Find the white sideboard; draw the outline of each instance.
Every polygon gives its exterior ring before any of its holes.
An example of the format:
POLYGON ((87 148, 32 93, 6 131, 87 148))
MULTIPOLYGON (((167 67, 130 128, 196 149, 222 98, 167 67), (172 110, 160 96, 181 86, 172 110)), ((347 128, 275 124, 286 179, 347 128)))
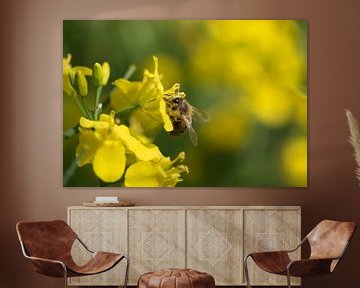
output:
MULTIPOLYGON (((182 268, 186 267, 210 273, 214 276, 217 285, 246 285, 243 270, 243 258, 247 253, 260 251, 289 249, 294 247, 301 241, 301 208, 297 206, 165 206, 109 207, 92 208, 77 206, 68 208, 68 223, 88 246, 93 250, 108 251, 129 254, 130 261, 129 285, 136 285, 140 275, 146 272, 167 268, 182 268)), ((92 276, 70 278, 69 285, 103 286, 110 285, 122 285, 126 263, 122 263, 108 272, 92 276)), ((252 261, 249 261, 250 280, 253 285, 286 285, 286 277, 266 273, 257 268, 252 261)), ((80 245, 74 244, 72 252, 74 259, 79 263, 85 263, 89 256, 80 245)), ((300 258, 300 250, 293 254, 293 258, 300 258)), ((300 285, 300 280, 295 278, 291 281, 296 285, 300 285)))

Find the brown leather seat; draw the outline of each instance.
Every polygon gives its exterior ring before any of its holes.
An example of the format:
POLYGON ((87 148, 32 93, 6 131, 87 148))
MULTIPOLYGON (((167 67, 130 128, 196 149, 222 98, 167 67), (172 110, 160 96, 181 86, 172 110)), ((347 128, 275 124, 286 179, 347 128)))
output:
MULTIPOLYGON (((64 277, 65 287, 67 287, 67 277, 84 276, 100 273, 104 272, 112 268, 123 259, 126 259, 128 265, 128 259, 125 254, 121 254, 106 252, 93 252, 85 245, 67 223, 61 220, 56 220, 52 221, 28 222, 21 222, 17 223, 16 228, 24 256, 31 260, 36 272, 52 277, 64 277), (75 263, 71 255, 71 250, 73 243, 77 240, 93 255, 85 265, 80 266, 75 263)), ((126 287, 127 282, 128 266, 127 264, 124 287, 126 287)))
POLYGON ((288 287, 291 287, 290 276, 300 277, 327 274, 333 272, 338 263, 343 256, 346 250, 356 228, 356 223, 352 222, 341 222, 328 220, 324 220, 317 225, 301 242, 295 249, 283 251, 275 251, 251 253, 244 258, 244 265, 245 275, 248 287, 250 287, 247 264, 247 260, 250 256, 258 266, 263 270, 270 273, 282 275, 287 275, 288 287), (292 261, 289 256, 289 253, 293 252, 299 248, 299 247, 308 240, 311 250, 310 258, 306 259, 292 261))
POLYGON ((204 272, 200 272, 192 269, 165 269, 167 270, 162 270, 151 272, 146 273, 141 276, 138 281, 138 288, 197 288, 215 288, 215 281, 212 275, 204 272))

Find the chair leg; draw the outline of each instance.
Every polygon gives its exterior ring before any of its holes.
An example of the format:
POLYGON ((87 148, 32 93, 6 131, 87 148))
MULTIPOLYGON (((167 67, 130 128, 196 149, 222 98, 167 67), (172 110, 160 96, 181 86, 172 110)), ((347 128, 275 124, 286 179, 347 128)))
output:
POLYGON ((67 270, 65 265, 63 263, 62 266, 64 271, 63 276, 64 274, 64 287, 67 288, 68 287, 67 284, 67 270))
POLYGON ((251 288, 249 277, 247 262, 247 260, 250 255, 247 255, 244 259, 244 270, 245 276, 247 287, 247 288, 251 288))
POLYGON ((288 288, 291 288, 291 280, 290 276, 289 269, 287 269, 287 280, 288 288))
POLYGON ((128 280, 129 269, 130 259, 126 256, 123 257, 126 259, 126 270, 125 275, 124 284, 123 288, 127 288, 127 284, 128 280))

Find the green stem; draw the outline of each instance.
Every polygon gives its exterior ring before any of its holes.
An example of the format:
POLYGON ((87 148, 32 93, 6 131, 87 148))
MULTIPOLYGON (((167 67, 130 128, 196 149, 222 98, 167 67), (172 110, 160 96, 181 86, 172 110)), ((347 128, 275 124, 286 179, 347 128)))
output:
POLYGON ((95 105, 95 109, 94 116, 95 120, 98 120, 98 114, 100 113, 101 109, 101 107, 99 107, 98 108, 100 99, 102 88, 101 84, 100 86, 97 86, 96 91, 95 105))
POLYGON ((74 175, 75 173, 78 168, 78 163, 77 163, 79 159, 82 159, 85 154, 85 151, 83 150, 81 150, 75 158, 70 165, 66 170, 63 175, 63 186, 67 186, 67 185, 70 180, 74 175))
POLYGON ((63 178, 63 186, 67 186, 68 183, 71 178, 72 178, 76 171, 78 167, 77 162, 77 158, 75 158, 68 168, 66 170, 64 173, 63 178))
POLYGON ((138 105, 132 105, 130 106, 129 106, 123 109, 117 111, 115 114, 116 117, 119 117, 125 114, 126 114, 131 111, 134 110, 140 106, 138 105))
POLYGON ((132 64, 133 65, 130 65, 128 69, 125 73, 123 77, 123 78, 128 80, 134 73, 135 72, 137 68, 136 66, 132 64))
POLYGON ((79 95, 75 92, 73 94, 75 101, 77 104, 82 113, 85 117, 88 117, 88 114, 87 114, 82 102, 79 95))
POLYGON ((79 132, 78 127, 79 129, 79 125, 77 125, 68 129, 63 132, 63 140, 65 140, 72 137, 74 135, 78 133, 79 132))
POLYGON ((81 100, 82 104, 84 108, 86 114, 85 114, 88 119, 94 120, 89 110, 88 109, 87 105, 86 104, 85 99, 86 95, 85 97, 83 96, 82 95, 81 100))

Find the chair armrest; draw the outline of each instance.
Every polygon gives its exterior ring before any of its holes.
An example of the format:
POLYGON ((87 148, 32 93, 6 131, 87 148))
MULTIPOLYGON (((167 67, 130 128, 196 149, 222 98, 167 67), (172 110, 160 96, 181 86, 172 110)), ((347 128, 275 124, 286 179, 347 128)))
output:
POLYGON ((250 257, 254 257, 262 255, 266 257, 272 256, 287 255, 288 255, 288 251, 286 250, 281 250, 277 251, 271 251, 257 252, 253 252, 248 254, 247 257, 252 256, 250 257))
POLYGON ((291 261, 287 266, 287 270, 290 276, 297 276, 297 277, 317 275, 326 274, 328 274, 332 272, 332 265, 333 261, 338 261, 339 258, 320 258, 316 259, 307 259, 291 261))
POLYGON ((61 261, 57 260, 38 257, 30 256, 27 252, 22 241, 20 241, 21 249, 22 247, 22 252, 25 258, 30 259, 35 269, 38 273, 53 277, 66 277, 67 271, 66 265, 61 261))
POLYGON ((66 268, 66 266, 62 261, 50 259, 38 257, 28 256, 25 257, 33 261, 48 262, 48 263, 59 264, 63 267, 66 268))
POLYGON ((289 253, 290 253, 294 252, 299 248, 306 242, 307 238, 306 236, 305 238, 303 238, 299 244, 294 248, 289 250, 284 250, 289 253))
POLYGON ((295 248, 286 250, 273 251, 257 252, 253 252, 248 254, 244 259, 248 258, 252 254, 254 254, 259 253, 264 254, 266 253, 270 255, 275 253, 276 254, 290 253, 294 252, 299 248, 306 242, 307 238, 306 237, 301 240, 301 241, 295 248))
POLYGON ((67 275, 67 270, 66 266, 62 261, 56 260, 37 257, 27 256, 26 258, 30 259, 36 271, 37 272, 41 274, 53 277, 63 277, 67 275))
POLYGON ((80 239, 78 235, 76 235, 76 238, 88 252, 92 253, 96 253, 94 251, 90 250, 90 248, 80 239))

